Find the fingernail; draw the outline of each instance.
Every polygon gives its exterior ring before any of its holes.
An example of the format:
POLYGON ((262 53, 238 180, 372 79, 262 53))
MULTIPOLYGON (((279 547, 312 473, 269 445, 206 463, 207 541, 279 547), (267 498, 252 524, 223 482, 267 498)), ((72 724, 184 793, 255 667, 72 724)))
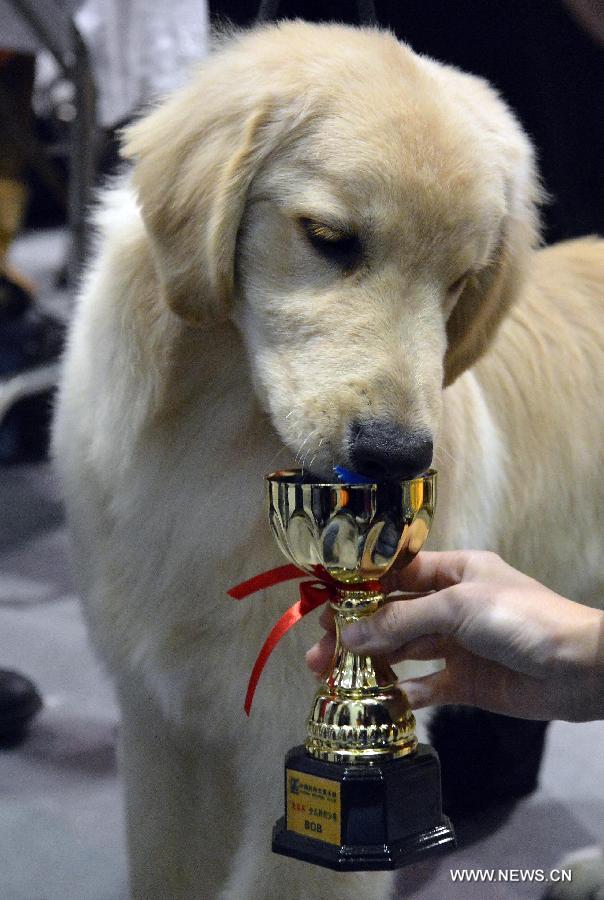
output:
POLYGON ((341 639, 344 644, 352 648, 358 648, 365 644, 369 636, 365 623, 361 622, 357 622, 347 626, 341 631, 341 639))

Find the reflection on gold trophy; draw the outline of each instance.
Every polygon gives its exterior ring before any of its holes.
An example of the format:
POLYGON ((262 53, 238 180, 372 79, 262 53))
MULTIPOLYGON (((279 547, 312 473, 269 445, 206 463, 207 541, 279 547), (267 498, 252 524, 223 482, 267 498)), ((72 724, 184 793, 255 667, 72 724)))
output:
POLYGON ((321 484, 305 481, 302 470, 279 471, 267 477, 270 525, 283 554, 295 565, 327 586, 336 623, 337 641, 332 664, 313 700, 304 747, 293 748, 286 757, 286 814, 274 827, 273 850, 337 869, 376 869, 397 867, 454 844, 454 834, 441 808, 439 763, 434 749, 417 743, 414 715, 393 671, 385 660, 357 654, 341 645, 339 637, 344 625, 376 612, 385 600, 379 581, 393 565, 408 564, 425 543, 433 516, 436 497, 436 471, 401 483, 357 484, 321 484))

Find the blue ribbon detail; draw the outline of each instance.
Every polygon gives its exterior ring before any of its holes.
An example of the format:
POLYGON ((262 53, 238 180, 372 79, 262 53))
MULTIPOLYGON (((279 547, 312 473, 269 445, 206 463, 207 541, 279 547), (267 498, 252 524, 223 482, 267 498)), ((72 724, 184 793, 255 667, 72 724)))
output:
POLYGON ((340 466, 334 466, 334 472, 342 483, 349 484, 374 484, 374 479, 362 475, 358 473, 352 472, 340 466))

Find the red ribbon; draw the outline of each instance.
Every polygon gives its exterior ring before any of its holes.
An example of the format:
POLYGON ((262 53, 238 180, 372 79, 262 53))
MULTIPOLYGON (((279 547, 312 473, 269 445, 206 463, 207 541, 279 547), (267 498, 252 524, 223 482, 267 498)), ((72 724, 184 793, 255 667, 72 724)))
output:
MULTIPOLYGON (((260 676, 273 649, 289 629, 310 612, 337 596, 337 589, 372 590, 380 590, 379 582, 373 581, 347 585, 334 581, 324 569, 317 567, 318 581, 303 581, 299 583, 300 598, 280 618, 272 628, 259 653, 252 670, 248 684, 244 706, 245 712, 249 716, 255 692, 260 676)), ((286 581, 303 578, 308 574, 295 565, 291 564, 266 571, 228 590, 228 595, 237 600, 241 600, 258 591, 286 581)))

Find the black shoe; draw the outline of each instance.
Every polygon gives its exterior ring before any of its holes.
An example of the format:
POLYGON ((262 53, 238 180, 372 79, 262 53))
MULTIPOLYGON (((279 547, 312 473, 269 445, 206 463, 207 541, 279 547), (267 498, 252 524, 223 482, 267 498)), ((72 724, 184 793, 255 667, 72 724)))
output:
POLYGON ((32 720, 42 707, 43 703, 41 697, 33 683, 26 677, 14 671, 0 669, 0 749, 6 749, 15 747, 22 743, 26 736, 28 728, 32 720))

